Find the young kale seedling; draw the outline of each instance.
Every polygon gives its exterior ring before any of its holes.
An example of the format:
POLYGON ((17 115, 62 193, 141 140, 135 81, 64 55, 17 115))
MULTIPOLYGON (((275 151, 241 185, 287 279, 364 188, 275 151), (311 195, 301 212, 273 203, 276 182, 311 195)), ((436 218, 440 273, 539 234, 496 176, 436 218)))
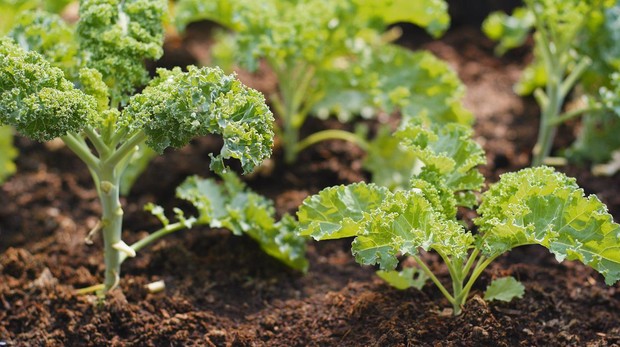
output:
MULTIPOLYGON (((105 281, 99 293, 104 293, 118 286, 121 261, 128 256, 134 256, 137 247, 130 247, 121 240, 123 212, 119 199, 120 180, 138 147, 145 144, 160 153, 166 148, 184 146, 194 137, 209 134, 221 134, 225 142, 219 154, 211 157, 211 168, 217 172, 224 171, 223 159, 234 158, 239 160, 244 172, 249 172, 270 154, 273 140, 273 118, 261 94, 244 86, 233 76, 226 76, 220 69, 188 67, 188 71, 159 69, 157 77, 151 80, 141 93, 129 97, 133 90, 149 80, 143 64, 144 59, 153 59, 161 56, 163 36, 162 20, 166 7, 166 1, 126 0, 90 0, 80 2, 80 19, 75 30, 63 31, 75 38, 77 45, 47 44, 36 36, 28 36, 29 31, 15 31, 14 40, 7 37, 0 39, 0 124, 11 124, 21 133, 35 140, 49 140, 59 137, 87 166, 93 178, 102 207, 102 215, 99 225, 104 238, 105 281), (63 65, 67 57, 58 53, 71 46, 76 46, 73 64, 63 65), (64 71, 51 64, 64 66, 64 71), (42 54, 31 50, 40 48, 42 54)), ((57 23, 58 17, 38 24, 57 23)))
MULTIPOLYGON (((534 61, 526 68, 522 77, 515 89, 519 94, 528 94, 532 92, 541 109, 541 115, 537 142, 533 150, 532 164, 536 166, 541 165, 550 154, 557 127, 564 122, 584 114, 597 113, 606 108, 599 102, 591 102, 579 105, 563 112, 564 107, 570 93, 578 82, 582 82, 586 93, 595 95, 600 87, 608 85, 610 72, 620 68, 617 41, 620 9, 613 1, 545 0, 525 0, 525 7, 517 8, 511 16, 498 12, 491 15, 483 24, 484 31, 491 39, 498 40, 497 53, 502 54, 509 49, 522 45, 527 37, 530 30, 534 29, 534 61)), ((609 156, 609 151, 602 156, 609 156)))
POLYGON ((272 0, 266 1, 180 0, 176 7, 177 24, 182 28, 192 21, 210 19, 234 31, 233 58, 237 64, 253 72, 263 60, 275 74, 278 82, 278 91, 268 98, 281 122, 277 133, 281 139, 286 161, 292 163, 300 151, 320 141, 338 139, 349 141, 365 147, 364 139, 344 130, 330 129, 312 134, 301 140, 299 131, 310 114, 325 116, 336 113, 343 122, 353 115, 372 116, 379 109, 389 111, 411 107, 405 112, 413 116, 434 115, 443 114, 458 121, 467 122, 471 120, 470 114, 461 107, 459 101, 463 88, 446 65, 426 52, 415 54, 385 43, 395 38, 394 31, 385 32, 389 23, 410 22, 424 27, 435 36, 440 35, 448 26, 447 6, 444 1, 412 1, 392 0, 379 3, 372 0, 310 0, 294 1, 272 0))
MULTIPOLYGON (((457 219, 457 206, 472 207, 476 202, 475 193, 482 187, 483 177, 475 167, 484 162, 483 150, 470 138, 471 132, 467 127, 456 124, 426 127, 416 124, 407 124, 394 135, 424 163, 411 179, 409 188, 394 191, 375 184, 360 183, 328 188, 305 200, 298 212, 301 234, 320 240, 354 237, 352 251, 357 262, 367 265, 378 264, 383 271, 392 271, 398 266, 398 255, 412 256, 421 270, 408 272, 409 278, 393 273, 381 273, 382 277, 402 287, 417 286, 428 276, 452 305, 455 315, 460 313, 476 281, 486 268, 500 255, 522 245, 537 244, 547 248, 560 260, 578 260, 592 267, 605 276, 606 283, 611 285, 620 279, 620 225, 613 222, 604 205, 594 196, 584 197, 583 192, 572 179, 547 167, 539 167, 506 174, 481 197, 482 201, 477 210, 480 216, 475 221, 477 233, 469 232, 457 219), (451 281, 451 290, 442 283, 420 255, 420 250, 435 251, 446 264, 451 281)), ((507 298, 501 294, 520 295, 520 290, 508 279, 489 287, 488 298, 507 298)))

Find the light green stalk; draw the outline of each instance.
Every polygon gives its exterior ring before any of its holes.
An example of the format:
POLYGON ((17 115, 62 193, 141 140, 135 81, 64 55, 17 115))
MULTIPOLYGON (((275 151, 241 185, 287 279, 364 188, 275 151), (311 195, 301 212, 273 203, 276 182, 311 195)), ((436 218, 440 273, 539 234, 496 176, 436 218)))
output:
MULTIPOLYGON (((580 110, 573 111, 566 115, 561 114, 563 105, 567 96, 591 62, 590 58, 582 57, 570 72, 566 58, 570 53, 572 39, 568 38, 566 43, 557 42, 556 34, 547 28, 534 10, 537 32, 535 36, 535 46, 541 53, 547 75, 545 90, 537 89, 534 94, 535 98, 541 109, 541 118, 539 124, 538 137, 533 152, 532 166, 538 166, 543 165, 544 161, 550 154, 558 125, 563 121, 584 113, 580 110)), ((576 22, 576 26, 581 25, 576 22)))

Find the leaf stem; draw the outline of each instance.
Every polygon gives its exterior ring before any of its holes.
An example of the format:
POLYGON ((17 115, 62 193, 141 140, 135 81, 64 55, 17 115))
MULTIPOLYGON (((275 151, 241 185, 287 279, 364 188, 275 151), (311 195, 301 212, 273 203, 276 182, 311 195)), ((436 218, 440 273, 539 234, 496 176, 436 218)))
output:
POLYGON ((548 123, 554 125, 558 125, 573 118, 577 117, 585 113, 602 110, 602 107, 598 106, 585 107, 568 111, 550 120, 548 123))
POLYGON ((364 150, 368 150, 369 146, 368 142, 366 140, 355 134, 347 131, 336 129, 327 129, 315 133, 303 139, 302 141, 298 142, 295 148, 295 154, 296 154, 313 145, 320 142, 328 140, 342 140, 354 143, 364 150))
POLYGON ((455 304, 455 299, 441 283, 431 270, 428 267, 425 263, 419 256, 415 255, 411 255, 422 269, 429 277, 438 288, 447 300, 453 305, 455 304))
POLYGON ((135 150, 135 147, 145 141, 146 137, 144 131, 140 130, 132 136, 110 155, 106 160, 106 164, 111 166, 115 166, 124 159, 135 150))
POLYGON ((97 152, 98 152, 100 157, 102 156, 106 156, 110 153, 110 148, 104 143, 101 137, 94 129, 89 126, 85 126, 87 127, 84 127, 84 132, 95 148, 97 152))
POLYGON ((96 171, 99 169, 99 165, 100 161, 91 151, 80 136, 76 134, 69 133, 61 137, 62 141, 91 169, 96 171))
MULTIPOLYGON (((164 236, 179 230, 186 229, 187 227, 187 223, 179 222, 175 222, 177 223, 170 224, 152 233, 140 240, 136 242, 130 246, 136 252, 164 236)), ((120 257, 121 264, 128 256, 123 253, 120 257)))

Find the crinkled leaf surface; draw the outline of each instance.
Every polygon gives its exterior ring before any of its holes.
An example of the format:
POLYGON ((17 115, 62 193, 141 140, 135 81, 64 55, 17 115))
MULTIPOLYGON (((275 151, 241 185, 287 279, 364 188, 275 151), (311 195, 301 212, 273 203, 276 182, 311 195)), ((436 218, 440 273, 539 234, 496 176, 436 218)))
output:
POLYGON ((352 245, 352 251, 358 262, 365 265, 379 264, 382 269, 390 270, 395 268, 398 263, 397 254, 418 254, 418 247, 427 250, 434 249, 447 256, 463 259, 466 255, 473 241, 471 234, 465 232, 462 226, 453 220, 446 220, 443 215, 435 210, 433 205, 423 197, 422 193, 415 190, 409 191, 399 191, 390 195, 375 209, 369 212, 363 222, 363 227, 352 245))
POLYGON ((74 30, 58 15, 40 11, 28 11, 21 13, 15 27, 14 26, 8 36, 12 37, 24 50, 35 51, 44 56, 46 60, 54 66, 63 70, 68 80, 75 80, 78 62, 76 58, 78 46, 74 36, 74 30))
POLYGON ((305 199, 297 214, 300 225, 301 234, 305 236, 311 236, 316 240, 335 239, 359 235, 361 226, 366 214, 379 206, 382 201, 390 194, 388 189, 372 184, 358 183, 349 185, 326 188, 317 194, 305 199))
POLYGON ((236 235, 246 234, 256 240, 265 252, 290 267, 305 272, 308 267, 308 262, 305 256, 305 239, 294 233, 298 223, 289 215, 284 215, 280 221, 275 221, 275 210, 271 201, 249 190, 234 174, 229 172, 222 175, 225 183, 219 184, 212 179, 202 179, 195 176, 190 177, 177 188, 177 196, 192 203, 199 210, 198 224, 207 224, 212 228, 222 227, 230 229, 236 235))
POLYGON ((522 298, 525 292, 524 286, 513 277, 509 276, 493 280, 491 284, 487 288, 484 295, 484 299, 488 301, 495 300, 503 301, 508 302, 515 298, 522 298))
POLYGON ((188 143, 193 137, 208 134, 219 134, 223 136, 224 144, 219 155, 212 159, 211 168, 217 171, 225 168, 221 159, 234 158, 239 160, 245 172, 249 172, 271 154, 271 148, 273 144, 273 116, 266 105, 262 94, 245 86, 232 75, 226 75, 218 68, 197 68, 190 65, 187 72, 183 72, 178 68, 171 70, 158 69, 159 74, 142 93, 131 98, 129 103, 122 113, 122 123, 136 131, 143 130, 147 135, 147 145, 159 152, 170 146, 180 147, 188 143))
POLYGON ((398 263, 397 254, 417 254, 418 247, 427 250, 434 249, 446 255, 461 258, 465 256, 473 241, 471 234, 465 232, 462 226, 455 221, 445 219, 443 215, 435 210, 433 205, 423 197, 422 193, 418 190, 391 192, 386 188, 364 183, 328 188, 305 200, 298 212, 301 235, 311 235, 318 240, 356 236, 352 245, 352 252, 359 263, 368 265, 379 264, 382 270, 393 270, 398 263))
POLYGON ((15 164, 13 160, 16 158, 18 153, 16 148, 13 145, 13 131, 11 127, 5 126, 0 126, 0 183, 4 182, 4 180, 15 172, 16 168, 15 164))
POLYGON ((471 207, 472 198, 468 196, 474 191, 480 191, 484 182, 484 178, 477 167, 486 163, 484 152, 480 145, 472 139, 472 128, 454 123, 442 125, 432 124, 426 127, 418 121, 406 123, 395 135, 403 145, 411 149, 418 159, 425 164, 418 177, 432 183, 444 186, 457 197, 457 205, 471 207))
POLYGON ((376 18, 387 24, 393 24, 399 22, 406 22, 415 24, 426 29, 426 31, 435 37, 441 36, 449 26, 450 20, 448 12, 448 6, 446 2, 442 0, 418 0, 414 1, 406 0, 386 0, 382 1, 370 0, 353 0, 360 8, 359 10, 360 16, 366 16, 370 18, 376 18))
POLYGON ((35 52, 27 52, 17 45, 9 38, 0 38, 0 124, 8 124, 14 126, 20 133, 37 140, 49 140, 64 135, 70 131, 78 131, 87 124, 91 124, 96 106, 96 100, 75 88, 73 84, 65 78, 63 72, 49 63, 39 54, 35 52))
POLYGON ((104 80, 110 89, 112 98, 124 102, 136 87, 146 84, 149 77, 144 65, 144 59, 155 59, 160 57, 163 52, 162 46, 164 37, 163 18, 167 8, 167 2, 163 0, 81 0, 80 5, 80 19, 77 26, 77 35, 82 56, 88 67, 98 70, 103 76, 104 80))
POLYGON ((583 192, 572 179, 547 167, 537 167, 503 175, 498 183, 483 195, 483 201, 478 211, 482 216, 475 220, 482 236, 482 250, 488 255, 497 255, 518 246, 529 244, 538 244, 547 248, 560 260, 578 260, 597 270, 605 277, 606 283, 612 284, 620 279, 620 226, 613 221, 605 206, 593 195, 585 197, 583 192))
POLYGON ((348 115, 359 113, 373 113, 365 110, 381 109, 390 112, 399 109, 405 117, 418 118, 442 124, 453 122, 464 124, 471 124, 474 116, 462 106, 465 89, 455 72, 446 63, 427 52, 414 52, 395 45, 388 44, 370 48, 360 53, 357 60, 348 65, 340 66, 338 60, 332 68, 319 73, 324 75, 321 79, 329 82, 321 86, 325 89, 325 96, 314 108, 317 113, 336 113, 340 119, 346 119, 348 115), (352 99, 360 102, 351 103, 352 99))

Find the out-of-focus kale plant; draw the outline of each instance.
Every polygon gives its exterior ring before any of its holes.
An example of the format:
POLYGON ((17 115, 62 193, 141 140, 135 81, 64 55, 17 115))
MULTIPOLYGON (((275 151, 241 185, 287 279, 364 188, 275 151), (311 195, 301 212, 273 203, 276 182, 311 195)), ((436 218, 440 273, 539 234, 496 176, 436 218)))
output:
POLYGON ((342 121, 349 121, 355 116, 372 117, 380 110, 387 112, 398 110, 405 116, 469 124, 472 120, 471 114, 463 108, 460 100, 464 93, 464 88, 452 70, 444 63, 427 52, 414 52, 391 43, 399 35, 397 29, 388 29, 390 24, 401 22, 413 23, 425 28, 432 36, 440 36, 450 24, 446 3, 442 0, 407 1, 403 0, 391 0, 379 2, 367 0, 271 0, 265 1, 181 0, 176 3, 175 14, 177 26, 183 30, 191 22, 207 19, 218 23, 232 31, 231 35, 218 35, 219 41, 213 49, 215 60, 231 62, 253 72, 264 62, 277 78, 277 91, 267 97, 280 121, 276 133, 280 137, 286 162, 293 163, 300 151, 318 142, 330 139, 340 139, 354 142, 366 149, 367 144, 363 136, 339 129, 319 131, 301 139, 299 132, 309 115, 324 117, 335 115, 342 121))
POLYGON ((534 41, 534 58, 515 87, 515 91, 522 95, 533 94, 541 109, 541 115, 537 143, 533 151, 533 165, 541 165, 551 153, 553 142, 557 128, 562 122, 583 115, 582 128, 575 143, 566 153, 569 158, 597 162, 609 161, 612 152, 620 147, 620 141, 617 134, 620 129, 620 120, 616 111, 610 106, 609 97, 614 89, 613 76, 620 71, 620 3, 614 0, 563 1, 559 0, 526 0, 524 6, 516 9, 511 16, 501 12, 492 13, 483 24, 483 30, 491 39, 499 41, 496 50, 499 55, 524 43, 532 30, 534 41))

